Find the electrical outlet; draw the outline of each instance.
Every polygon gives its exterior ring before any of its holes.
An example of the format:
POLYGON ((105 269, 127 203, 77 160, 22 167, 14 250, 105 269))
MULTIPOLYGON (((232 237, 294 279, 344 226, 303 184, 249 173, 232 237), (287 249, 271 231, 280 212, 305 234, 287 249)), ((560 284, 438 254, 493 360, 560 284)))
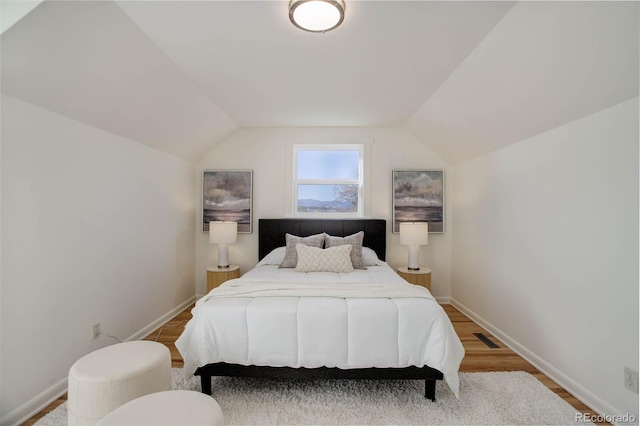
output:
POLYGON ((639 391, 638 386, 638 371, 635 371, 625 366, 624 371, 624 384, 626 388, 636 393, 640 392, 639 391))
POLYGON ((100 324, 99 322, 93 324, 92 329, 93 340, 98 339, 101 333, 100 328, 100 324))

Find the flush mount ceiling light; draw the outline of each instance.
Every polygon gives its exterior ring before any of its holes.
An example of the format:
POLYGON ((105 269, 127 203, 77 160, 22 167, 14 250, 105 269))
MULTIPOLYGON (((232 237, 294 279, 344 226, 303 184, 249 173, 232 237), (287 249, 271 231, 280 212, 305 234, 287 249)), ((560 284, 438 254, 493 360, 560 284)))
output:
POLYGON ((292 23, 300 29, 311 32, 324 32, 329 31, 337 27, 342 23, 344 16, 345 5, 343 0, 291 0, 289 6, 289 16, 292 23))

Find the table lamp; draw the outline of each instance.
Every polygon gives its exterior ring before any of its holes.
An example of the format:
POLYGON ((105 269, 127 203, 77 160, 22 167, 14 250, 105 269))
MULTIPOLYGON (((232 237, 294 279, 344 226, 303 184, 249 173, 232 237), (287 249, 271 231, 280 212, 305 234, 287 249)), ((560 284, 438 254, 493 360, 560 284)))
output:
POLYGON ((228 251, 228 244, 234 244, 237 240, 237 223, 234 222, 211 221, 213 222, 209 222, 209 235, 210 243, 218 245, 218 268, 222 269, 229 268, 228 251))
POLYGON ((412 270, 415 271, 420 270, 419 257, 419 250, 421 245, 428 245, 428 222, 400 222, 400 244, 403 245, 409 246, 408 259, 408 270, 412 270))

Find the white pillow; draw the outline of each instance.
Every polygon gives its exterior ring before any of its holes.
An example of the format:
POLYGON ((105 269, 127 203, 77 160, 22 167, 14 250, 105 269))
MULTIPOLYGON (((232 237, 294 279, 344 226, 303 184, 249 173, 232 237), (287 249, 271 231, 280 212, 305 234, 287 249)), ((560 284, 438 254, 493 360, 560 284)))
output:
POLYGON ((367 266, 376 266, 380 264, 376 252, 370 248, 366 247, 362 247, 362 252, 364 260, 364 264, 367 266))
POLYGON ((285 255, 286 249, 285 245, 277 248, 273 250, 262 259, 256 266, 271 265, 279 265, 283 262, 285 255))
POLYGON ((352 245, 344 245, 323 249, 302 244, 296 244, 296 249, 298 257, 298 261, 296 265, 295 270, 299 272, 352 272, 354 270, 351 259, 351 255, 352 245))

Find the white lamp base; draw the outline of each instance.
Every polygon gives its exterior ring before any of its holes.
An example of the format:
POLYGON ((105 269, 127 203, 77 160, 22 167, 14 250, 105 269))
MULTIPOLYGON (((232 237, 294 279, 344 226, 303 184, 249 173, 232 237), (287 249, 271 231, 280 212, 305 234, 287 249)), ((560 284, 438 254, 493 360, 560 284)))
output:
POLYGON ((416 245, 411 245, 409 246, 408 257, 408 264, 407 268, 411 271, 415 271, 420 269, 419 262, 419 252, 420 246, 416 245))
POLYGON ((222 269, 227 268, 229 268, 228 251, 228 244, 218 244, 218 268, 222 269))

